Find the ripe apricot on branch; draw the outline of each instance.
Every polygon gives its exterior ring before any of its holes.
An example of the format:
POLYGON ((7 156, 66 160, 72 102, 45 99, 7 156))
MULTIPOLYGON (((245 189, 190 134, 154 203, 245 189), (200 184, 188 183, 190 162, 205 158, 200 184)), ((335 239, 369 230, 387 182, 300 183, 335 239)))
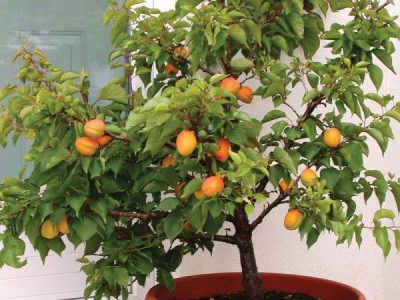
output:
POLYGON ((188 49, 183 47, 178 46, 178 47, 175 48, 173 52, 174 52, 174 57, 177 61, 181 62, 188 57, 189 53, 188 49))
POLYGON ((317 175, 315 171, 309 168, 305 168, 301 173, 300 178, 303 185, 308 186, 312 186, 316 184, 317 180, 317 175))
POLYGON ((303 220, 304 216, 302 212, 300 210, 296 209, 290 209, 287 213, 284 220, 284 225, 286 229, 291 230, 295 230, 299 228, 303 220))
POLYGON ((162 167, 165 168, 170 167, 168 166, 173 166, 173 167, 177 165, 177 163, 175 159, 172 155, 169 155, 165 157, 164 158, 162 161, 162 167))
POLYGON ((284 193, 288 193, 288 191, 289 191, 294 187, 295 183, 296 182, 292 179, 290 182, 289 186, 287 186, 287 184, 285 180, 283 178, 279 183, 279 187, 281 192, 284 193))
POLYGON ((63 218, 64 219, 61 219, 57 225, 57 227, 59 231, 60 232, 64 234, 68 234, 70 233, 68 224, 68 220, 67 220, 68 218, 66 214, 63 218))
POLYGON ((99 148, 99 145, 96 140, 89 137, 81 137, 76 140, 75 145, 76 149, 83 155, 88 156, 93 156, 99 148))
POLYGON ((221 162, 223 162, 227 161, 229 157, 229 153, 231 145, 229 140, 225 138, 220 138, 216 143, 219 147, 219 149, 212 152, 215 158, 215 159, 221 162))
POLYGON ((193 131, 186 130, 182 130, 179 134, 176 141, 176 146, 177 150, 180 155, 185 157, 190 156, 195 149, 197 145, 197 140, 193 131))
POLYGON ((323 138, 324 142, 327 146, 332 148, 336 147, 341 143, 342 137, 341 132, 336 128, 328 128, 324 133, 323 138))
POLYGON ((253 91, 250 87, 246 86, 245 86, 241 88, 240 88, 238 92, 238 96, 239 100, 240 100, 245 103, 251 103, 254 97, 254 95, 253 91))
POLYGON ((238 92, 240 88, 240 85, 238 81, 233 77, 227 77, 221 81, 220 86, 221 88, 225 88, 226 89, 233 94, 237 95, 238 92))
POLYGON ((169 75, 172 73, 174 75, 176 75, 179 71, 175 66, 171 64, 167 64, 164 71, 165 71, 166 74, 169 75))
POLYGON ((55 224, 53 224, 49 219, 45 221, 44 221, 41 226, 41 234, 44 238, 49 239, 54 239, 59 234, 59 230, 55 224))
POLYGON ((185 220, 183 224, 183 228, 185 232, 196 233, 197 229, 192 225, 190 223, 188 220, 185 220))
POLYGON ((113 138, 110 136, 108 135, 104 135, 94 140, 98 143, 100 149, 104 148, 105 146, 111 142, 113 138))
POLYGON ((98 119, 94 119, 85 123, 84 127, 84 131, 86 134, 88 136, 92 138, 97 138, 103 136, 105 132, 105 124, 102 120, 98 119))
POLYGON ((199 190, 194 193, 196 198, 196 199, 200 201, 205 199, 206 197, 206 196, 202 190, 201 189, 199 190))
POLYGON ((224 189, 224 183, 222 178, 221 175, 215 175, 217 176, 212 176, 205 179, 202 185, 201 190, 207 197, 212 197, 216 196, 221 193, 224 189))

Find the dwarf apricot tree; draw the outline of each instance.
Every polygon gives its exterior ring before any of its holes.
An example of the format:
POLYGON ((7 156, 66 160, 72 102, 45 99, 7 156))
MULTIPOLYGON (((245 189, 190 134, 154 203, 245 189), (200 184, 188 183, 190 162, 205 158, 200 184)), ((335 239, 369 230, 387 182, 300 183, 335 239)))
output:
POLYGON ((33 141, 25 159, 30 171, 25 176, 23 168, 18 177, 4 179, 0 188, 0 219, 4 229, 1 235, 0 264, 21 268, 26 262, 22 258, 26 247, 20 235, 25 234, 44 260, 50 250, 62 254, 67 240, 77 246, 84 243, 86 251, 80 261, 88 277, 85 297, 127 297, 130 276, 143 285, 150 272, 157 270, 157 280, 173 290, 174 283, 171 273, 181 264, 183 255, 203 249, 212 250, 214 242, 228 243, 238 248, 243 269, 243 285, 248 299, 262 300, 262 289, 253 248, 252 233, 276 206, 285 205, 290 209, 284 223, 288 229, 297 229, 311 247, 325 230, 334 233, 340 243, 355 241, 360 244, 363 230, 372 230, 379 247, 388 255, 393 237, 398 251, 400 247, 400 231, 392 225, 386 225, 385 219, 393 220, 397 213, 384 207, 388 192, 392 193, 400 210, 400 183, 394 176, 365 168, 364 161, 369 152, 368 139, 375 140, 384 154, 393 135, 391 124, 400 121, 400 106, 392 96, 378 93, 383 81, 383 66, 393 71, 392 58, 400 30, 387 8, 390 3, 373 0, 264 0, 177 0, 175 10, 162 12, 157 9, 137 6, 142 0, 127 0, 121 5, 115 0, 111 0, 104 16, 104 23, 112 23, 111 42, 114 48, 109 58, 114 68, 121 68, 121 77, 114 79, 96 95, 89 95, 90 80, 86 71, 63 70, 51 64, 40 50, 30 50, 25 46, 15 54, 22 64, 15 81, 1 90, 0 143, 5 147, 10 136, 16 141, 22 134, 33 141), (375 213, 372 226, 357 213, 357 197, 362 196, 366 201, 374 194, 382 207, 375 213), (241 105, 252 105, 253 95, 266 102, 263 119, 256 119, 241 110, 241 105), (347 24, 334 23, 326 29, 325 16, 329 10, 335 12, 345 10, 350 14, 347 24), (318 61, 314 55, 323 45, 331 51, 326 61, 318 61), (219 234, 225 222, 230 222, 236 230, 231 234, 219 234), (145 88, 132 89, 131 76, 140 78, 145 88), (365 90, 363 84, 370 77, 377 90, 365 90), (380 107, 379 113, 371 110, 371 102, 380 107), (244 85, 251 79, 255 90, 244 85), (296 87, 296 97, 288 97, 296 87), (351 116, 354 122, 342 121, 351 116), (264 133, 260 130, 267 125, 269 129, 264 133))

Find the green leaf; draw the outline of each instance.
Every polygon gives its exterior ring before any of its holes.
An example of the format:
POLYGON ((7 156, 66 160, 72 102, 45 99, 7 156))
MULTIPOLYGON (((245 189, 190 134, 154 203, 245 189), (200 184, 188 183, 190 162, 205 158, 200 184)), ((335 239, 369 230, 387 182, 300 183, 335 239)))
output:
POLYGON ((70 196, 67 196, 66 198, 66 202, 75 212, 77 217, 78 215, 79 217, 79 212, 83 204, 87 198, 86 195, 74 195, 70 196))
POLYGON ((327 169, 322 169, 320 173, 320 178, 325 180, 326 182, 326 187, 327 187, 332 191, 336 185, 339 180, 341 176, 341 175, 340 171, 334 168, 325 168, 327 169))
POLYGON ((318 90, 319 89, 314 88, 313 89, 309 91, 305 94, 303 98, 302 105, 304 105, 304 104, 309 102, 321 94, 320 93, 318 90))
POLYGON ((267 113, 262 120, 262 123, 265 123, 279 118, 283 118, 286 117, 286 113, 280 110, 272 110, 267 113))
POLYGON ((387 257, 390 251, 391 247, 388 236, 388 229, 385 227, 379 227, 373 229, 373 234, 379 247, 382 249, 385 258, 387 257))
POLYGON ((328 0, 329 3, 332 10, 332 11, 336 11, 341 10, 345 8, 349 8, 352 7, 353 4, 351 0, 328 0))
POLYGON ((338 151, 343 155, 343 156, 353 171, 354 172, 359 172, 363 170, 364 168, 363 164, 362 151, 360 144, 356 143, 350 143, 345 145, 338 151))
POLYGON ((169 211, 175 209, 180 203, 181 202, 177 199, 172 197, 168 197, 170 198, 163 199, 160 203, 157 208, 157 210, 164 211, 169 211))
POLYGON ((245 31, 240 25, 236 24, 229 26, 228 32, 231 37, 242 45, 247 48, 249 48, 247 41, 247 36, 245 31))
POLYGON ((253 205, 249 203, 245 205, 245 211, 248 216, 252 215, 253 214, 255 209, 253 205))
POLYGON ((396 74, 395 69, 394 71, 392 60, 392 56, 384 50, 380 49, 376 49, 372 51, 377 58, 388 68, 394 73, 396 74))
POLYGON ((394 212, 392 210, 388 209, 381 209, 377 211, 376 211, 374 215, 374 221, 379 220, 385 218, 387 218, 393 220, 396 216, 394 212))
POLYGON ((75 79, 80 77, 80 75, 74 72, 65 72, 67 73, 63 73, 60 78, 60 82, 62 82, 75 79))
POLYGON ((119 85, 115 84, 109 84, 102 89, 98 97, 99 100, 110 100, 119 103, 123 104, 127 104, 128 102, 128 95, 126 92, 126 90, 119 85))
POLYGON ((316 242, 317 241, 320 234, 320 233, 317 229, 313 227, 308 233, 307 236, 307 241, 306 241, 308 248, 311 248, 316 242))
POLYGON ((190 196, 192 194, 196 192, 201 188, 203 181, 201 178, 194 178, 184 186, 182 197, 190 196))
POLYGON ((98 229, 98 226, 96 222, 91 218, 87 216, 83 216, 80 220, 76 220, 73 222, 71 227, 78 236, 84 242, 90 239, 93 235, 97 233, 98 229))
POLYGON ((251 69, 254 67, 254 63, 250 60, 246 58, 240 58, 232 60, 231 65, 233 71, 238 72, 246 71, 251 69))
POLYGON ((164 225, 164 231, 168 239, 172 241, 182 232, 183 228, 183 220, 182 216, 175 212, 172 212, 165 218, 163 223, 164 225))
POLYGON ((246 28, 252 35, 258 44, 261 46, 261 42, 262 34, 260 27, 260 25, 256 24, 254 21, 250 20, 246 20, 244 24, 246 28))
POLYGON ((97 199, 96 201, 92 203, 90 207, 92 211, 96 213, 100 216, 104 223, 108 222, 107 221, 107 217, 109 209, 109 207, 106 199, 104 198, 100 198, 102 199, 97 199))
POLYGON ((383 78, 383 73, 381 69, 377 66, 373 64, 371 64, 367 66, 367 67, 370 77, 374 84, 377 90, 379 90, 382 84, 383 78))
POLYGON ((291 156, 288 153, 288 152, 279 147, 276 147, 273 154, 274 154, 274 158, 285 167, 290 170, 293 174, 297 174, 297 167, 294 163, 291 156))
POLYGON ((397 251, 400 252, 400 231, 399 229, 395 229, 397 230, 394 230, 395 239, 395 243, 397 251))
POLYGON ((287 20, 291 27, 298 37, 303 37, 304 35, 304 22, 302 16, 298 13, 293 12, 288 15, 287 16, 287 20))
POLYGON ((396 182, 390 181, 389 184, 392 193, 395 199, 396 205, 399 213, 400 211, 400 184, 396 182))

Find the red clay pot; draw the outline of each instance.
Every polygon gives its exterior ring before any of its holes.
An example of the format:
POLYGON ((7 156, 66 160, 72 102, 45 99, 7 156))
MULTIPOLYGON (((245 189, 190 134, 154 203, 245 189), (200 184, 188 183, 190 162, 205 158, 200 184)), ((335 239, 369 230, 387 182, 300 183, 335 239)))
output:
MULTIPOLYGON (((209 274, 190 276, 176 279, 176 289, 170 294, 165 287, 158 285, 153 287, 146 296, 145 300, 186 300, 198 297, 204 297, 235 292, 242 290, 242 277, 241 273, 222 273, 218 274, 209 274)), ((306 293, 322 300, 366 300, 365 296, 358 290, 350 286, 337 282, 319 278, 304 276, 286 274, 268 273, 259 273, 266 290, 276 290, 288 292, 306 293)))

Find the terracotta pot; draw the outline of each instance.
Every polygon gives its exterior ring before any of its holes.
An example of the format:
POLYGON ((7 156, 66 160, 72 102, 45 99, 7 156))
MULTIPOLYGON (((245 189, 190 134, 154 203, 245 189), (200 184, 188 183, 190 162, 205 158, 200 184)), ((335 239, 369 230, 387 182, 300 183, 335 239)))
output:
MULTIPOLYGON (((223 273, 219 274, 209 274, 190 276, 176 279, 176 289, 170 294, 165 287, 158 285, 153 287, 146 296, 145 300, 186 300, 198 297, 204 297, 234 292, 242 290, 242 277, 241 273, 223 273)), ((350 286, 337 282, 319 278, 304 276, 286 274, 268 273, 259 273, 266 290, 277 290, 287 292, 291 292, 306 293, 317 298, 324 300, 366 300, 365 296, 358 290, 350 286)))

